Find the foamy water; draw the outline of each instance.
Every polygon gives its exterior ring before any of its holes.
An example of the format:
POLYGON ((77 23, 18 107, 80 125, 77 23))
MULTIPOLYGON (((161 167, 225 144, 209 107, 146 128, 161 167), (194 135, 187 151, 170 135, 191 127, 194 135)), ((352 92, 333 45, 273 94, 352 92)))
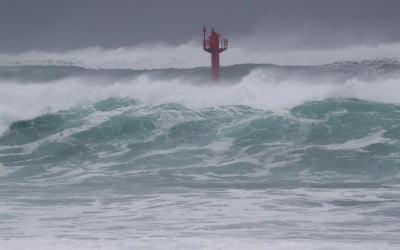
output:
MULTIPOLYGON (((398 60, 384 60, 349 62, 310 67, 265 65, 239 65, 222 68, 223 78, 219 84, 207 82, 209 72, 205 68, 149 70, 145 71, 78 68, 58 65, 1 66, 0 74, 0 249, 348 249, 395 249, 399 243, 400 165, 400 103, 398 82, 400 70, 398 60)), ((32 53, 32 57, 43 60, 38 54, 32 53)), ((89 58, 80 66, 92 63, 89 58)), ((0 60, 11 60, 3 56, 0 60)))

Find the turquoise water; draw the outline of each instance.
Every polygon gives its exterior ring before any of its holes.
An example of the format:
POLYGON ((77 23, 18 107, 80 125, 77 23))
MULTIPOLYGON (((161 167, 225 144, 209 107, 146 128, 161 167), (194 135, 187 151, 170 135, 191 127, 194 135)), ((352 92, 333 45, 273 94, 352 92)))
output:
POLYGON ((268 246, 272 249, 396 249, 400 233, 400 100, 398 96, 398 64, 391 61, 371 61, 358 63, 345 63, 313 67, 283 67, 267 65, 247 65, 224 68, 226 76, 219 85, 201 82, 209 74, 205 69, 138 72, 100 71, 67 68, 3 67, 0 73, 3 90, 0 119, 3 128, 0 137, 0 249, 25 249, 29 246, 45 249, 186 249, 190 248, 209 249, 264 249, 268 246), (48 77, 58 70, 65 74, 48 77))

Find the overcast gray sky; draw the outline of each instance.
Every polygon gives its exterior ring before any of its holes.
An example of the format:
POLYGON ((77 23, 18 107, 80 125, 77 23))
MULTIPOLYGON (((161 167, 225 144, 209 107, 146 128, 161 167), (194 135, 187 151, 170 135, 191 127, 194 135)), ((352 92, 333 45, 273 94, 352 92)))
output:
POLYGON ((294 47, 313 48, 343 47, 351 45, 388 43, 400 41, 400 0, 242 0, 83 0, 0 0, 0 52, 16 52, 32 50, 63 50, 96 46, 111 48, 123 46, 133 46, 141 43, 162 41, 174 44, 183 43, 197 37, 201 39, 202 35, 201 31, 204 21, 232 40, 250 37, 273 48, 290 49, 294 47))

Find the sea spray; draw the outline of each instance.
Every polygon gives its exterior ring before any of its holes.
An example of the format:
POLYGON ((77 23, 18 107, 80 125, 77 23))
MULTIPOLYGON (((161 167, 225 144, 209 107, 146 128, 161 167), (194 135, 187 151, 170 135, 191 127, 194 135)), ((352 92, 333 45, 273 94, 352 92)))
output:
POLYGON ((245 246, 255 249, 289 249, 352 248, 361 249, 392 248, 398 243, 400 163, 400 101, 397 95, 399 66, 393 59, 363 62, 348 62, 311 67, 263 65, 239 65, 223 68, 226 77, 218 84, 198 80, 207 78, 209 72, 204 69, 149 70, 145 72, 62 68, 65 74, 49 77, 55 68, 19 66, 16 74, 9 74, 10 68, 2 68, 0 75, 0 123, 2 127, 0 138, 0 248, 23 249, 30 247, 45 249, 102 249, 159 248, 241 249, 245 246), (34 73, 35 81, 27 80, 34 73))

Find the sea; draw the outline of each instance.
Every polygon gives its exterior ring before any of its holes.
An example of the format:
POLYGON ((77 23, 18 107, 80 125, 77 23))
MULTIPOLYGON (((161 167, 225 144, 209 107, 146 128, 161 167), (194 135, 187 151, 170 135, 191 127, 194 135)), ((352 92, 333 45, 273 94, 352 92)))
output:
POLYGON ((237 64, 221 67, 221 81, 210 82, 210 70, 207 66, 179 68, 173 67, 155 68, 93 67, 49 61, 38 63, 34 61, 16 62, 0 65, 0 249, 286 249, 400 249, 400 63, 399 59, 383 59, 345 61, 316 65, 237 64))

